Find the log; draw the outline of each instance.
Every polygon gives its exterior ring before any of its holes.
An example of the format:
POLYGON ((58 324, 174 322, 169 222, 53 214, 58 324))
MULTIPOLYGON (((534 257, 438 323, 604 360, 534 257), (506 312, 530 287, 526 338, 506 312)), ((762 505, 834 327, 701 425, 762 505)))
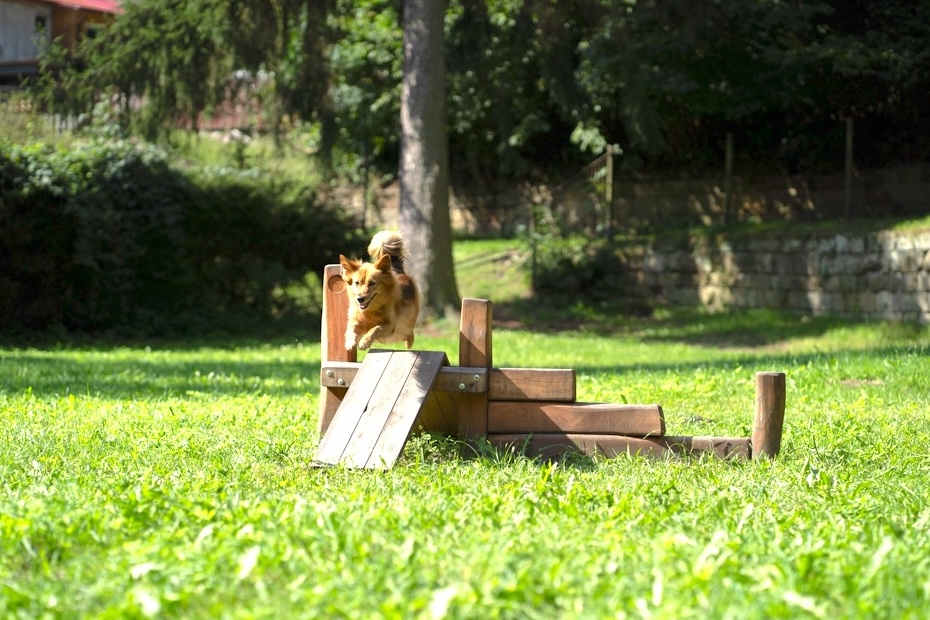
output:
POLYGON ((642 437, 665 435, 664 413, 659 405, 629 405, 592 403, 511 402, 500 401, 489 403, 488 418, 488 433, 577 433, 636 436, 642 437))
POLYGON ((773 458, 780 452, 783 428, 786 399, 786 375, 782 372, 757 372, 756 377, 756 404, 751 441, 752 447, 752 454, 754 459, 773 458))

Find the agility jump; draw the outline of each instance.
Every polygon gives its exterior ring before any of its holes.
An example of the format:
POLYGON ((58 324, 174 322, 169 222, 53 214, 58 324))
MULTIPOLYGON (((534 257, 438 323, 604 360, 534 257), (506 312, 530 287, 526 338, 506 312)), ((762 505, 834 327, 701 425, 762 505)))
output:
POLYGON ((462 303, 458 365, 451 365, 445 352, 369 350, 363 363, 357 363, 357 349, 345 349, 348 303, 341 265, 328 265, 323 272, 323 300, 321 386, 319 429, 321 440, 314 462, 319 465, 343 465, 356 468, 385 469, 392 467, 412 432, 439 432, 470 442, 484 436, 496 448, 522 450, 529 456, 555 458, 570 451, 609 457, 626 454, 660 457, 670 454, 711 454, 724 459, 774 458, 780 451, 785 409, 785 374, 781 372, 756 372, 755 408, 751 438, 667 435, 662 407, 656 404, 639 405, 576 402, 575 372, 571 369, 502 368, 493 367, 491 301, 466 298, 462 303))

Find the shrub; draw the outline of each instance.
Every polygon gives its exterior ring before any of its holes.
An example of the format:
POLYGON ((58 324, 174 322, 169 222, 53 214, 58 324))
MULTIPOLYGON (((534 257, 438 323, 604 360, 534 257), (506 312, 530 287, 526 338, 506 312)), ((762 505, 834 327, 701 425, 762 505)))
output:
POLYGON ((573 301, 585 305, 609 302, 625 313, 644 314, 650 312, 653 301, 646 290, 631 278, 622 249, 600 240, 591 240, 582 236, 561 237, 554 234, 538 236, 535 241, 532 279, 534 292, 541 296, 573 301))
POLYGON ((355 227, 345 216, 320 205, 310 190, 252 171, 207 170, 188 175, 171 166, 164 152, 154 147, 123 142, 96 142, 58 151, 43 145, 0 146, 0 328, 21 327, 40 329, 59 324, 70 330, 95 331, 116 328, 150 332, 177 330, 224 312, 263 317, 319 312, 307 280, 307 272, 318 272, 344 247, 358 243, 355 227))

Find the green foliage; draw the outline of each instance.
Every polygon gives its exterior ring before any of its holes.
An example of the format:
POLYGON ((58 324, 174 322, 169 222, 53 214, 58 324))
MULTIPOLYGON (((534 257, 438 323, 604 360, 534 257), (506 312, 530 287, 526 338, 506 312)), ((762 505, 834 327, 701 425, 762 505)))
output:
POLYGON ((321 63, 328 3, 305 0, 276 0, 269 12, 267 2, 223 2, 216 0, 144 0, 125 4, 114 22, 99 37, 84 40, 71 52, 56 44, 43 60, 41 79, 33 86, 38 97, 50 111, 75 115, 88 112, 101 101, 115 108, 122 126, 149 139, 162 138, 180 122, 196 127, 202 114, 210 114, 245 90, 264 111, 265 122, 276 136, 283 128, 286 114, 294 113, 306 120, 320 120, 326 126, 333 124, 327 109, 327 67, 321 63))
POLYGON ((328 59, 333 75, 331 95, 334 113, 339 120, 334 166, 336 170, 357 182, 361 173, 371 165, 385 173, 396 174, 400 127, 400 87, 402 76, 402 33, 397 3, 390 0, 372 0, 365 2, 340 2, 333 20, 342 36, 329 46, 328 59))
MULTIPOLYGON (((200 276, 212 284, 197 302, 200 307, 222 312, 243 304, 263 315, 275 315, 285 308, 279 307, 285 288, 303 284, 307 273, 317 274, 349 247, 358 246, 358 235, 349 218, 319 204, 310 190, 286 179, 266 178, 258 169, 240 170, 228 169, 206 169, 192 178, 198 187, 197 208, 189 211, 185 224, 188 231, 187 251, 200 276)), ((318 311, 319 305, 304 310, 318 311)))
POLYGON ((169 165, 163 150, 121 142, 94 142, 59 151, 38 144, 0 147, 0 292, 0 328, 24 327, 37 330, 58 324, 68 329, 95 331, 115 328, 144 332, 159 332, 189 326, 196 317, 209 318, 243 312, 260 316, 313 315, 319 312, 318 293, 308 296, 305 289, 316 284, 304 274, 317 273, 343 249, 357 241, 354 228, 349 219, 319 205, 310 190, 291 181, 269 178, 259 171, 207 170, 188 176, 169 165))
MULTIPOLYGON (((874 166, 928 158, 926 92, 930 84, 927 14, 930 0, 913 3, 821 0, 809 2, 714 0, 575 0, 555 3, 548 0, 451 0, 446 15, 447 102, 451 181, 465 195, 491 187, 500 180, 560 178, 608 144, 617 144, 625 155, 616 162, 621 171, 720 171, 725 133, 735 133, 739 169, 838 170, 843 160, 842 117, 857 117, 857 139, 870 148, 857 150, 857 165, 874 166)), ((367 0, 363 2, 294 0, 227 2, 219 0, 128 2, 112 27, 71 54, 53 46, 37 89, 49 111, 79 116, 102 102, 115 108, 122 128, 151 137, 211 112, 235 94, 246 92, 262 110, 264 125, 277 136, 288 127, 310 127, 316 137, 312 144, 324 169, 357 182, 370 172, 380 179, 397 174, 402 35, 397 1, 367 0)))
POLYGON ((650 295, 630 277, 621 254, 617 248, 602 241, 594 241, 579 235, 564 237, 556 235, 539 235, 534 239, 533 260, 529 267, 532 273, 532 289, 535 294, 564 310, 568 307, 577 320, 593 308, 609 305, 615 313, 640 315, 652 312, 650 295))

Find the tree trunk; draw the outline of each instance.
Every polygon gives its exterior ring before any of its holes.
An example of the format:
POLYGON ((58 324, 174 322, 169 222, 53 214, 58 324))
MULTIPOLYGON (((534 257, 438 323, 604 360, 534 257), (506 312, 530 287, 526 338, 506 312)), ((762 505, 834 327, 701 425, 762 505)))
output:
POLYGON ((407 270, 420 286, 424 315, 441 315, 458 310, 459 300, 452 259, 452 240, 448 188, 448 154, 445 100, 444 17, 446 0, 405 0, 403 22, 404 67, 401 98, 400 193, 399 225, 410 257, 407 270))

